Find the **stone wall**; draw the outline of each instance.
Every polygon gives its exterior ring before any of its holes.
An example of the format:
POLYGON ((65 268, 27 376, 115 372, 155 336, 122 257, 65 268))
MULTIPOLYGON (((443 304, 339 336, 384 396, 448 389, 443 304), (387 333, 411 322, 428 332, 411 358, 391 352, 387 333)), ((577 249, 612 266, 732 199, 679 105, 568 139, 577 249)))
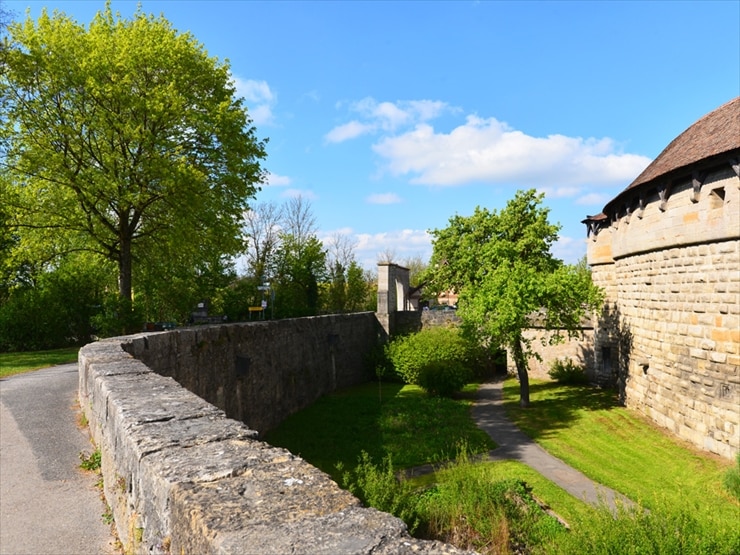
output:
POLYGON ((668 195, 654 190, 643 198, 640 209, 624 212, 607 227, 591 238, 588 254, 595 282, 605 288, 608 301, 596 332, 595 347, 595 364, 601 378, 618 382, 626 405, 643 413, 665 428, 703 449, 732 459, 740 448, 740 180, 730 167, 707 174, 699 191, 691 178, 673 184, 668 195))
POLYGON ((263 433, 273 428, 287 416, 308 406, 325 393, 369 380, 373 374, 365 362, 366 356, 381 340, 382 331, 374 314, 369 312, 349 315, 334 315, 216 326, 208 326, 180 329, 170 333, 137 337, 126 344, 126 350, 162 376, 170 376, 186 388, 224 411, 228 417, 244 422, 251 428, 263 433))
MULTIPOLYGON (((595 381, 593 346, 593 329, 583 329, 575 336, 570 339, 565 331, 560 332, 563 341, 552 344, 550 342, 553 332, 533 328, 524 331, 523 337, 531 342, 531 348, 540 356, 541 361, 534 357, 528 358, 528 373, 531 378, 550 380, 549 372, 552 364, 556 359, 565 360, 569 359, 584 368, 586 374, 590 381, 595 381)), ((507 348, 507 373, 517 375, 515 362, 512 353, 507 348)))
POLYGON ((184 379, 212 395, 231 411, 241 411, 266 429, 316 395, 353 382, 363 376, 349 333, 356 328, 366 330, 370 319, 364 314, 188 329, 105 340, 82 347, 79 357, 79 396, 95 442, 101 451, 105 498, 113 511, 116 527, 127 553, 167 554, 172 553, 225 554, 344 553, 404 554, 463 553, 449 545, 410 538, 402 521, 390 515, 361 506, 358 500, 335 484, 330 477, 284 449, 274 447, 258 440, 258 432, 183 387, 172 377, 159 374, 137 357, 145 358, 158 369, 184 379), (265 395, 258 409, 246 404, 265 395))

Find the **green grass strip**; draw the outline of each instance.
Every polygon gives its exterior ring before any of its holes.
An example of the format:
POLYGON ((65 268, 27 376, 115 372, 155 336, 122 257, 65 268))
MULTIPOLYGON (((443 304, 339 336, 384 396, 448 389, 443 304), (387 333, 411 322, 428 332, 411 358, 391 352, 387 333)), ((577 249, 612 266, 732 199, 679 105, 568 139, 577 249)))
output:
POLYGON ((619 405, 614 391, 582 386, 567 386, 556 383, 533 380, 531 384, 531 406, 525 410, 518 406, 519 384, 515 379, 506 380, 504 388, 505 405, 509 416, 520 428, 544 448, 596 481, 620 492, 648 507, 690 505, 697 516, 704 514, 730 522, 740 523, 740 505, 729 496, 722 486, 723 476, 733 463, 699 451, 674 437, 636 412, 619 405))
POLYGON ((60 349, 43 351, 27 352, 0 353, 0 378, 61 364, 76 362, 79 350, 78 347, 60 349))

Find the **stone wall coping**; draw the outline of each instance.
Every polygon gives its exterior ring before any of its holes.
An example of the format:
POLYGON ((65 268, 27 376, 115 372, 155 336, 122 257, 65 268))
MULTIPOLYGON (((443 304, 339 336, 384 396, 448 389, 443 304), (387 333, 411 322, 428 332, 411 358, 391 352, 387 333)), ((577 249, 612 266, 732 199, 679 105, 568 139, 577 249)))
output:
POLYGON ((440 542, 412 539, 401 519, 361 505, 359 500, 341 488, 327 475, 288 451, 258 440, 257 433, 179 385, 174 379, 159 375, 125 351, 132 341, 153 334, 140 334, 97 342, 81 348, 79 355, 79 399, 101 457, 105 496, 114 516, 116 528, 127 553, 272 554, 295 553, 453 554, 470 553, 440 542))

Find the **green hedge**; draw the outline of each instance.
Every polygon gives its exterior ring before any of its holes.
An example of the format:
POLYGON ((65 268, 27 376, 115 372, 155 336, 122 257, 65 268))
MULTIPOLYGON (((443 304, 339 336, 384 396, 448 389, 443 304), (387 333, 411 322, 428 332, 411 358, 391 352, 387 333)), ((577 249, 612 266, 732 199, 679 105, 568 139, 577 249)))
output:
POLYGON ((458 391, 484 369, 487 353, 474 342, 464 337, 457 327, 433 327, 410 335, 397 338, 387 345, 385 353, 395 372, 404 382, 420 386, 432 395, 449 396, 458 391))

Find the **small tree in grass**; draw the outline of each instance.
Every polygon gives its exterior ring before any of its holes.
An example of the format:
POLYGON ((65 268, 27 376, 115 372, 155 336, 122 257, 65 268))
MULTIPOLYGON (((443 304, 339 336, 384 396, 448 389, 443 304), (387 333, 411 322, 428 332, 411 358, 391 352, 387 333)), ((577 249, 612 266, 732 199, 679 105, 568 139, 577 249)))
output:
POLYGON ((531 326, 532 314, 539 313, 543 315, 542 325, 553 332, 550 337, 553 343, 561 339, 560 329, 571 335, 578 332, 582 317, 601 306, 603 296, 593 284, 586 264, 567 265, 552 255, 551 248, 558 236, 559 226, 548 222, 549 210, 541 205, 544 195, 530 190, 518 192, 500 212, 477 208, 471 217, 453 216, 446 228, 432 231, 434 249, 427 278, 436 290, 456 290, 459 295, 458 306, 464 329, 483 344, 508 347, 513 355, 520 384, 520 405, 529 406, 528 358, 535 355, 523 331, 531 326))

